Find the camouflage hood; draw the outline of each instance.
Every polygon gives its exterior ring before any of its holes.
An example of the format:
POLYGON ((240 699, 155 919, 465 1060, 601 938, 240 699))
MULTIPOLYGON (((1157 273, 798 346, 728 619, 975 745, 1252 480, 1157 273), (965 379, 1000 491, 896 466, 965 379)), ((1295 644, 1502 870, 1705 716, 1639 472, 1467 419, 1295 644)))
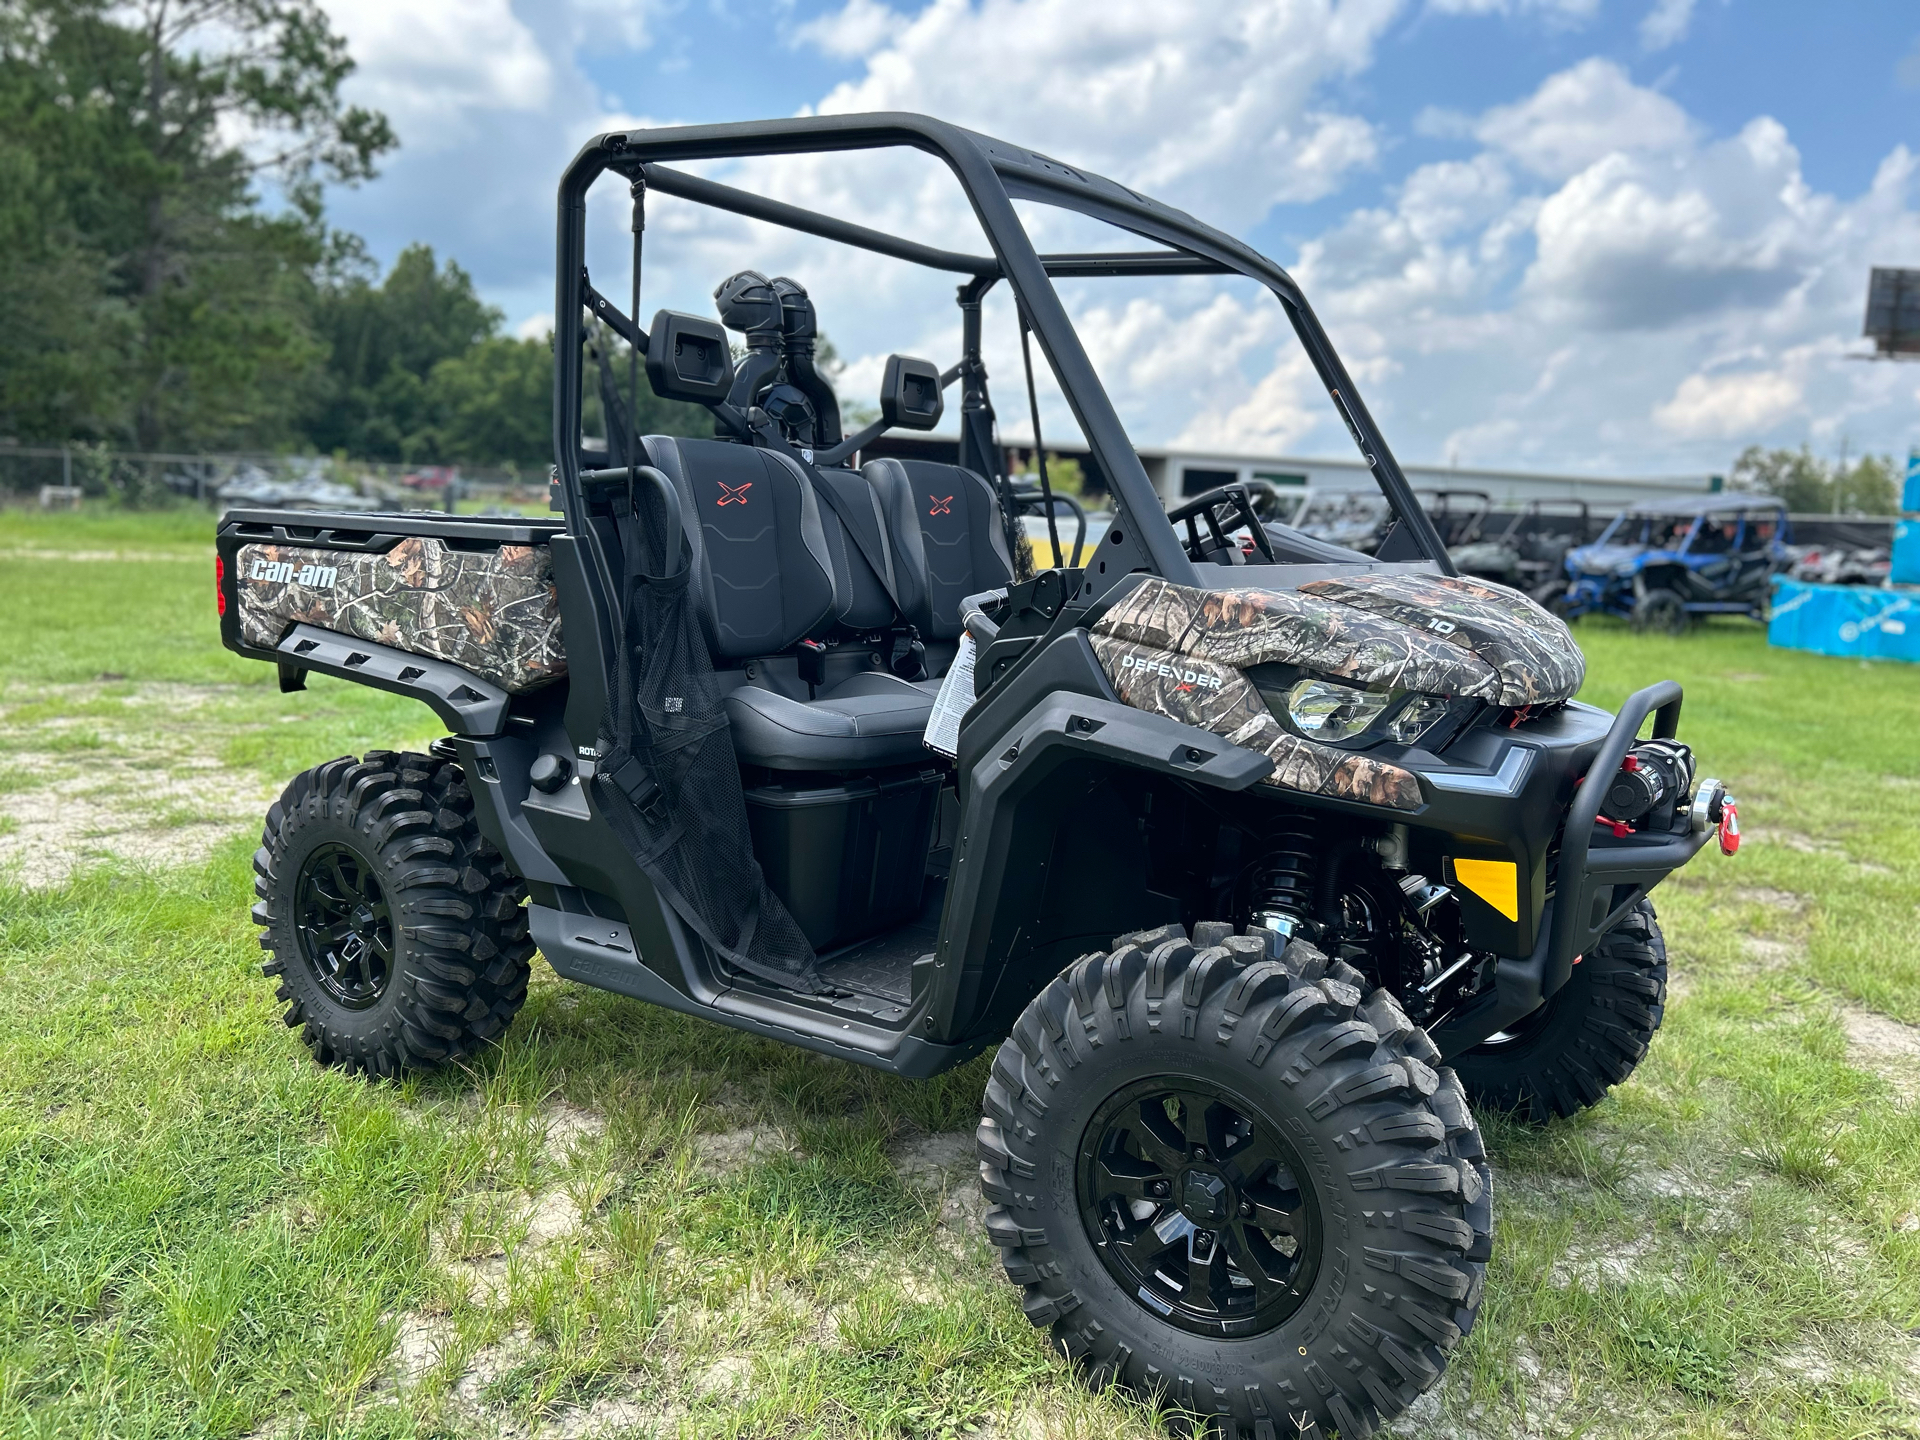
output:
POLYGON ((1124 597, 1094 626, 1095 632, 1243 669, 1267 662, 1289 663, 1314 673, 1370 686, 1408 689, 1513 707, 1554 703, 1571 698, 1584 679, 1584 658, 1564 623, 1515 590, 1484 581, 1419 574, 1365 574, 1311 582, 1296 591, 1243 589, 1208 592, 1151 578, 1124 597))
POLYGON ((1384 760, 1297 737, 1281 727, 1242 670, 1272 661, 1371 687, 1411 690, 1511 707, 1554 703, 1572 697, 1584 678, 1584 659, 1565 624, 1514 590, 1477 580, 1416 574, 1369 574, 1311 582, 1296 591, 1246 589, 1207 591, 1149 578, 1121 599, 1093 626, 1095 652, 1124 702, 1218 733, 1231 743, 1267 753, 1277 765, 1267 784, 1411 811, 1422 803, 1418 780, 1410 771, 1384 760))

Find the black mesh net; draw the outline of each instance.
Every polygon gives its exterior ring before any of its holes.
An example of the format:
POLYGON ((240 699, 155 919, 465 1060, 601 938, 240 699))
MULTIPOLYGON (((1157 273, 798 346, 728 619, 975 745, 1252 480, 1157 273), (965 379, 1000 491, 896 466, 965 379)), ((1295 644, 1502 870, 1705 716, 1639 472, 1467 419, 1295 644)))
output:
POLYGON ((642 477, 629 501, 636 515, 619 525, 631 581, 594 786, 594 796, 645 872, 685 923, 733 966, 789 987, 812 990, 815 955, 796 922, 768 886, 752 851, 741 781, 722 698, 689 595, 690 552, 668 495, 642 477))

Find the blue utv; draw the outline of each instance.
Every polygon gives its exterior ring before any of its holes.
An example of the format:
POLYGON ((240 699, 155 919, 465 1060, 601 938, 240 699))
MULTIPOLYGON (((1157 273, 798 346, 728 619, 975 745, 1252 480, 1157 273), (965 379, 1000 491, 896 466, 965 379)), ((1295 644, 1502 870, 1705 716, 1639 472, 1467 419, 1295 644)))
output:
POLYGON ((1697 615, 1734 614, 1763 619, 1771 576, 1786 565, 1790 525, 1783 502, 1750 495, 1713 495, 1690 499, 1647 501, 1632 506, 1615 518, 1595 543, 1574 548, 1566 556, 1567 587, 1551 608, 1568 620, 1591 612, 1627 618, 1636 630, 1683 634, 1697 615))

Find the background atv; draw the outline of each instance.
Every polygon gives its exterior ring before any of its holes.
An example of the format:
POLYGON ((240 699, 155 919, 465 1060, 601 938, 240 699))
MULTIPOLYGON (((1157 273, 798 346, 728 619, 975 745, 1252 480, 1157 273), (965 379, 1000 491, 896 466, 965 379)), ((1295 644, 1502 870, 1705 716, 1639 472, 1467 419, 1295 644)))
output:
POLYGON ((1534 499, 1512 516, 1504 527, 1490 536, 1485 525, 1466 540, 1449 547, 1450 558, 1460 574, 1471 575, 1526 592, 1549 609, 1565 590, 1564 560, 1570 549, 1587 544, 1591 534, 1590 509, 1584 500, 1534 499))
POLYGON ((1764 497, 1719 494, 1690 502, 1644 501, 1618 515, 1594 544, 1573 548, 1566 557, 1567 588, 1553 603, 1557 613, 1568 619, 1596 611, 1629 619, 1636 629, 1683 633, 1696 615, 1737 614, 1763 619, 1772 576, 1787 565, 1790 528, 1784 505, 1764 497))
POLYGON ((317 1059, 384 1075, 469 1054, 501 1032, 522 1002, 535 945, 562 976, 905 1076, 929 1076, 996 1045, 977 1135, 988 1230, 1027 1313, 1098 1384, 1119 1383, 1227 1433, 1364 1436, 1434 1383, 1477 1312, 1491 1239, 1490 1177, 1468 1101, 1567 1114, 1628 1075, 1660 1020, 1667 964, 1647 892, 1720 829, 1730 846, 1735 807, 1675 738, 1682 691, 1666 681, 1636 693, 1617 716, 1572 701, 1585 665, 1565 626, 1513 591, 1459 578, 1299 288, 1267 259, 1185 216, 1078 169, 925 118, 886 114, 607 134, 580 153, 559 187, 555 522, 235 511, 218 533, 223 639, 299 688, 316 671, 421 698, 451 731, 427 753, 341 757, 294 779, 269 813, 254 868, 266 967, 317 1059), (1281 303, 1396 517, 1372 558, 1260 522, 1239 487, 1188 503, 1184 538, 1163 512, 1052 286, 1053 277, 1250 275, 1281 303), (952 367, 892 356, 875 425, 849 437, 815 359, 814 305, 796 281, 742 271, 715 291, 720 320, 663 310, 638 323, 645 205, 664 193, 959 276, 961 353, 952 367), (1019 527, 981 357, 982 297, 1004 281, 1023 343, 1036 337, 1112 490, 1113 516, 1080 565, 1016 580, 1019 527), (670 169, 667 160, 909 145, 944 162, 971 199, 990 253, 941 251, 670 169), (632 191, 634 262, 625 310, 597 291, 584 265, 587 189, 610 170, 632 191), (1157 249, 1037 255, 1009 202, 1017 195, 1157 239, 1157 249), (891 426, 933 427, 959 385, 958 464, 851 458, 891 426), (641 356, 655 393, 707 406, 716 437, 635 436, 629 423, 641 356), (582 440, 590 349, 606 446, 582 440))

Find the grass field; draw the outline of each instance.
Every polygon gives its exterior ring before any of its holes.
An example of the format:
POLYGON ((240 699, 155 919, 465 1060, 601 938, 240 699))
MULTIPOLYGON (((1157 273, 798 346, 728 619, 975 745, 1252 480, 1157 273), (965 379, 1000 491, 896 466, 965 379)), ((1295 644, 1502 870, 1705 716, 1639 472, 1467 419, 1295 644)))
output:
MULTIPOLYGON (((506 1043, 471 1069, 380 1088, 317 1070, 277 1017, 250 924, 247 862, 265 800, 293 772, 346 750, 430 739, 432 718, 410 703, 321 678, 291 697, 216 643, 209 522, 201 515, 0 516, 0 1353, 0 1436, 1116 1435, 1156 1433, 1147 1417, 1083 1391, 1027 1324, 975 1226, 969 1144, 984 1065, 912 1085, 559 982, 543 969, 506 1043)), ((1483 1116, 1495 1162, 1498 1232, 1481 1321, 1442 1384, 1394 1433, 1423 1436, 1920 1436, 1920 671, 1769 650, 1757 627, 1725 624, 1673 641, 1583 623, 1591 699, 1606 704, 1663 675, 1688 686, 1682 734, 1739 795, 1749 841, 1734 861, 1707 854, 1657 894, 1676 976, 1665 1028, 1635 1079, 1580 1120, 1529 1130, 1483 1116)))

